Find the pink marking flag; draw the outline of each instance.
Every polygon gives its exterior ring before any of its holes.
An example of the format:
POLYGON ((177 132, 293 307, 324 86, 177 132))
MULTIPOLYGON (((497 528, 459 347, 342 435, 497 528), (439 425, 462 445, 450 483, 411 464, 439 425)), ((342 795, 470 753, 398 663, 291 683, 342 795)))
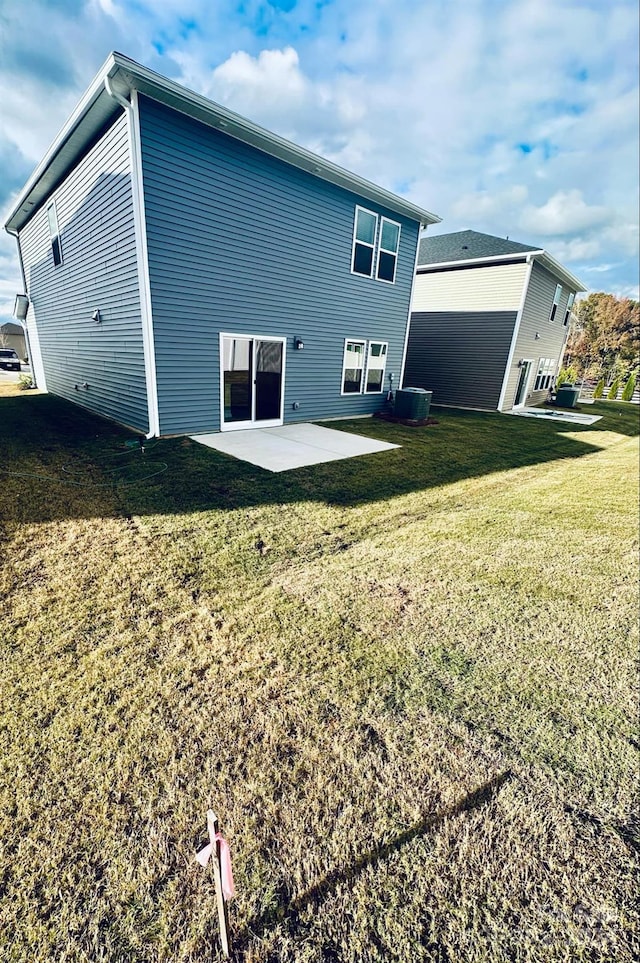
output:
POLYGON ((229 900, 235 896, 235 890, 232 872, 230 850, 227 842, 220 832, 216 832, 216 817, 211 809, 207 814, 207 823, 210 839, 210 843, 197 853, 195 859, 205 868, 215 851, 216 842, 220 847, 220 868, 222 888, 225 899, 229 900))

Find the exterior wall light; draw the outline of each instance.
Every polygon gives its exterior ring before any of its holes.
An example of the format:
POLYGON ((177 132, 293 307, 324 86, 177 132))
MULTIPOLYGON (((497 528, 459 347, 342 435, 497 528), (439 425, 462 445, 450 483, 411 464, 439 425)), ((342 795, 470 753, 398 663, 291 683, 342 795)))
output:
POLYGON ((17 294, 15 299, 13 315, 17 320, 22 321, 26 320, 29 304, 29 299, 27 295, 17 294))
POLYGON ((91 317, 94 322, 97 323, 101 323, 102 319, 101 317, 100 310, 96 308, 91 317))
POLYGON ((302 339, 297 337, 295 338, 294 339, 294 346, 296 350, 303 350, 304 348, 304 343, 302 339))

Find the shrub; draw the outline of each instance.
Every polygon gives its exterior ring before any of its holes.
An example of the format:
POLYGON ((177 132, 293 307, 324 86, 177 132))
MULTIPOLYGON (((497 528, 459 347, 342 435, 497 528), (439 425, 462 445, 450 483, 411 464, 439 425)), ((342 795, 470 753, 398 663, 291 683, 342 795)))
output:
POLYGON ((562 366, 556 380, 556 388, 568 383, 571 384, 575 384, 578 379, 578 375, 575 367, 571 366, 566 368, 562 366))
POLYGON ((629 377, 624 388, 622 393, 621 400, 626 401, 631 401, 635 390, 636 380, 636 374, 632 373, 629 377))
POLYGON ((611 385, 607 394, 607 400, 616 400, 618 392, 620 385, 620 379, 616 378, 611 385))
POLYGON ((598 382, 594 391, 594 396, 593 394, 594 399, 599 399, 603 397, 604 391, 604 379, 601 378, 598 382))
POLYGON ((27 375, 20 375, 18 382, 18 390, 27 390, 33 387, 33 382, 31 377, 27 375))

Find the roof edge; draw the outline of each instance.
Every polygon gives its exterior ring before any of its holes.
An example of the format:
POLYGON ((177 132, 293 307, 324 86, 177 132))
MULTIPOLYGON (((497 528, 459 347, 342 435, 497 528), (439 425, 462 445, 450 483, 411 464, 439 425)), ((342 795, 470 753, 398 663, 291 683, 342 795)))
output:
POLYGON ((441 222, 441 218, 394 193, 264 128, 223 106, 134 61, 115 50, 107 58, 71 115, 18 195, 5 221, 5 229, 12 234, 22 227, 31 216, 31 210, 23 210, 26 203, 35 209, 43 200, 42 181, 53 168, 54 162, 74 133, 78 132, 75 157, 79 157, 86 143, 79 128, 104 90, 105 79, 118 82, 118 92, 125 95, 135 89, 218 129, 223 128, 225 134, 249 144, 319 178, 349 190, 419 223, 423 227, 441 222), (38 200, 28 201, 32 193, 38 200))
POLYGON ((480 266, 489 266, 494 263, 536 260, 578 293, 588 290, 578 278, 565 268, 551 255, 546 250, 533 248, 529 251, 515 252, 509 254, 488 256, 477 258, 470 258, 454 261, 447 261, 417 265, 417 274, 428 273, 434 270, 440 270, 448 268, 454 268, 480 266))

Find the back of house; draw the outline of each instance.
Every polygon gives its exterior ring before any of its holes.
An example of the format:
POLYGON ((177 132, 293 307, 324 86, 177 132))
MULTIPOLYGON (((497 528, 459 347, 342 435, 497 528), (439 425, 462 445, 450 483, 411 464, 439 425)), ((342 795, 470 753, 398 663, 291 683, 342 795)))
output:
POLYGON ((586 288, 542 248, 470 230, 425 238, 420 242, 416 280, 413 294, 404 385, 431 389, 435 404, 477 409, 502 410, 543 401, 557 374, 565 346, 570 316, 576 293, 586 288))
POLYGON ((305 150, 114 52, 106 62, 56 141, 22 192, 5 226, 17 237, 24 272, 35 368, 39 383, 48 390, 150 435, 197 433, 369 414, 383 406, 387 391, 398 386, 403 363, 419 229, 440 220, 427 211, 305 150))

